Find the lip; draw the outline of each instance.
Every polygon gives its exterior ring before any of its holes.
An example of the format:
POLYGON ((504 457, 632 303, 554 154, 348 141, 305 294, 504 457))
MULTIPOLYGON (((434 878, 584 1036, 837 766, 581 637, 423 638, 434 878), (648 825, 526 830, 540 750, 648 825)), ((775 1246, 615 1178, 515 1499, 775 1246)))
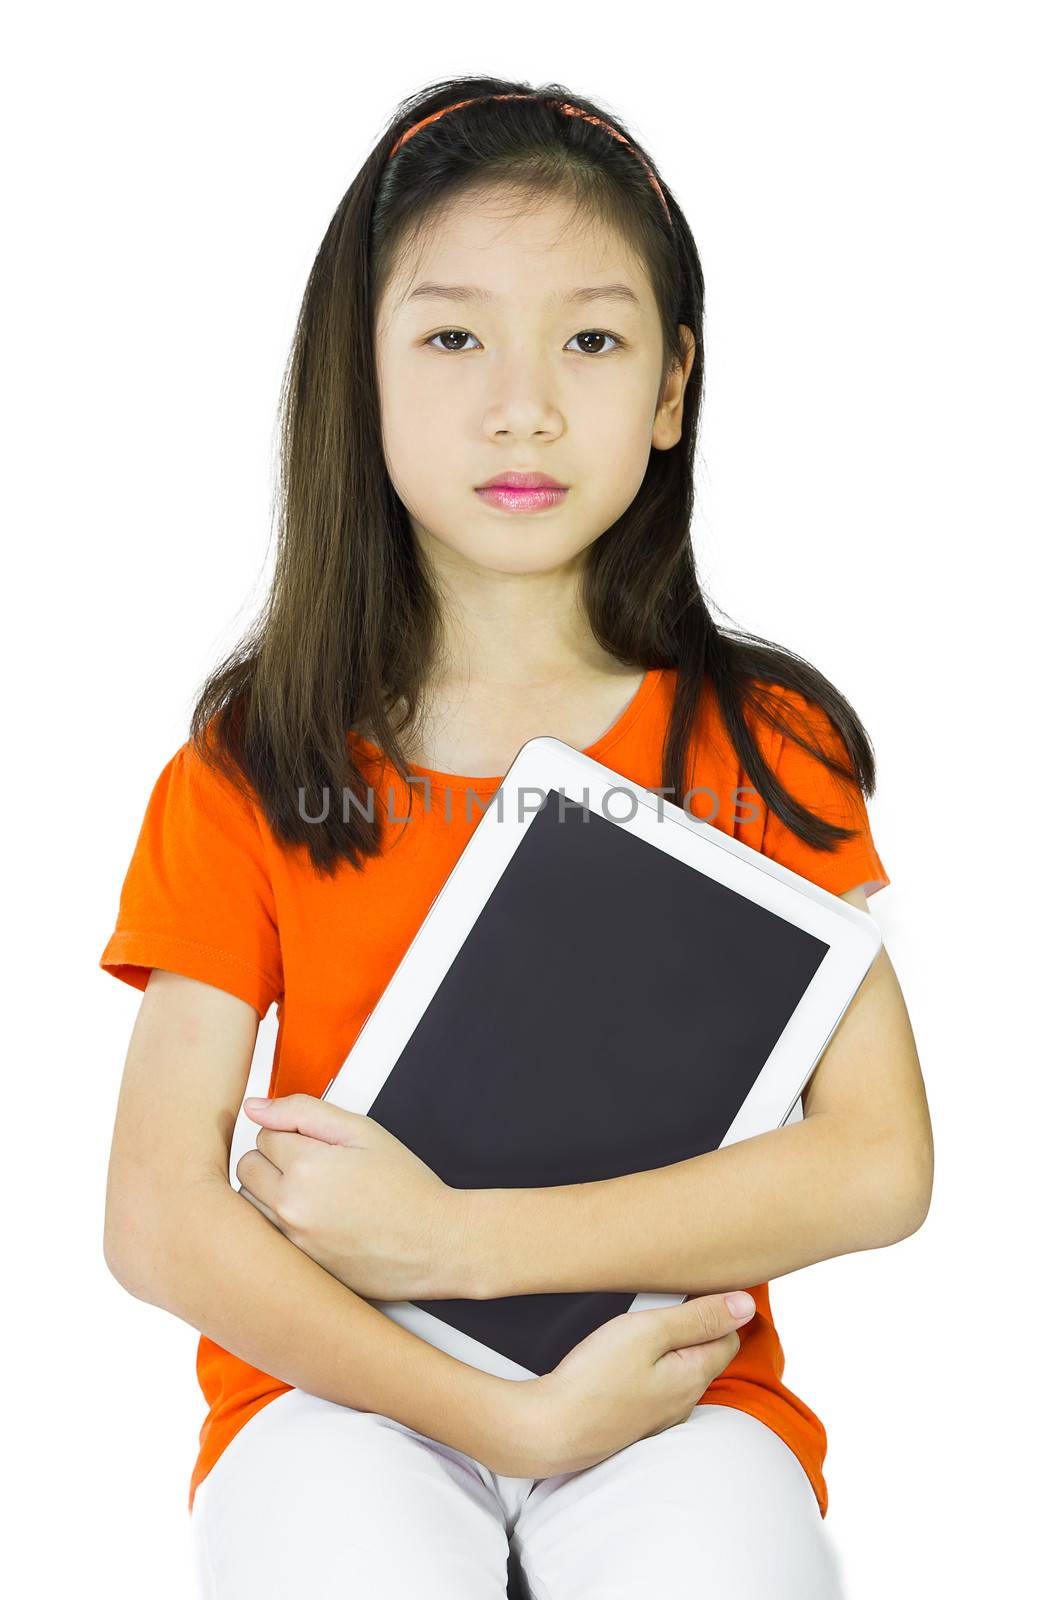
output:
POLYGON ((538 487, 517 487, 504 481, 490 486, 483 486, 475 490, 478 498, 491 507, 507 513, 516 514, 542 512, 560 506, 569 492, 567 488, 547 485, 538 487))
POLYGON ((544 489, 563 490, 568 487, 556 479, 542 472, 505 470, 498 473, 477 487, 479 489, 488 489, 503 488, 511 490, 527 490, 544 489))

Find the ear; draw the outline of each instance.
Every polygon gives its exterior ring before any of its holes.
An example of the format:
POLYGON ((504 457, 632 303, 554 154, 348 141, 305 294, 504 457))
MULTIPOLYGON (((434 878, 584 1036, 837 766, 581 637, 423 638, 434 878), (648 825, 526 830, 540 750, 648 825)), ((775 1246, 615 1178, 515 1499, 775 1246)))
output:
POLYGON ((681 439, 684 394, 695 356, 696 343, 693 331, 687 325, 679 324, 679 332, 686 351, 683 364, 673 366, 668 375, 659 399, 653 423, 653 447, 659 449, 671 449, 681 439))

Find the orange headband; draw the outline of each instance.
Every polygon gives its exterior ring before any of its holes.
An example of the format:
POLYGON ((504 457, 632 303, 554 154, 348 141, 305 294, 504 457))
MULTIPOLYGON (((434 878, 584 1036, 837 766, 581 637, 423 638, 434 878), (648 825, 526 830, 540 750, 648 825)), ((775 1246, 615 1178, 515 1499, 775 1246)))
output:
MULTIPOLYGON (((642 164, 654 189, 659 197, 668 224, 673 227, 672 217, 662 188, 648 163, 625 137, 605 120, 586 112, 569 102, 551 102, 546 102, 566 114, 580 116, 592 124, 602 127, 616 139, 628 147, 642 164)), ((453 110, 486 99, 504 100, 509 99, 533 99, 537 97, 527 94, 497 94, 489 96, 480 96, 450 104, 431 114, 412 125, 400 136, 390 150, 388 159, 392 158, 400 149, 418 130, 453 110)))

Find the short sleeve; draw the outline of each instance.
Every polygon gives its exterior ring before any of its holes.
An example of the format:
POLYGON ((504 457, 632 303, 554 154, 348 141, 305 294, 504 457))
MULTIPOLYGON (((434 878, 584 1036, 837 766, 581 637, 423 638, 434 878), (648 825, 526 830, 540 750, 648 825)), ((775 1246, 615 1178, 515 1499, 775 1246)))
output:
POLYGON ((154 784, 120 894, 116 925, 99 959, 102 970, 143 991, 153 968, 173 971, 228 991, 252 1005, 262 1017, 283 991, 283 973, 275 903, 255 806, 230 781, 209 766, 189 741, 168 761, 154 784))
MULTIPOLYGON (((865 799, 858 783, 834 772, 787 735, 777 730, 768 732, 769 746, 764 752, 780 783, 797 802, 829 823, 856 830, 854 837, 840 840, 825 852, 802 841, 769 807, 761 852, 837 896, 859 886, 870 896, 891 882, 874 843, 865 799)), ((843 740, 822 708, 794 691, 783 691, 787 718, 808 741, 829 752, 844 765, 849 765, 843 740)))

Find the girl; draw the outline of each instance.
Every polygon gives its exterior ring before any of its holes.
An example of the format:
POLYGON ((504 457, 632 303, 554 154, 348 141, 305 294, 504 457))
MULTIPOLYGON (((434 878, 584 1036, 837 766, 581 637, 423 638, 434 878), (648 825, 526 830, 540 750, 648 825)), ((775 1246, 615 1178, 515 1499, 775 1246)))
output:
POLYGON ((851 705, 815 668, 773 644, 715 626, 697 580, 690 536, 694 453, 703 378, 703 276, 687 221, 636 142, 591 103, 562 89, 478 77, 436 84, 403 104, 336 210, 308 279, 282 400, 280 544, 270 598, 249 636, 203 686, 189 734, 152 789, 101 966, 144 992, 120 1091, 107 1193, 106 1259, 122 1284, 201 1329, 196 1372, 208 1407, 189 1493, 202 1593, 227 1599, 358 1594, 490 1600, 509 1591, 554 1600, 653 1593, 822 1598, 841 1594, 826 1517, 825 1430, 811 1408, 786 1387, 767 1280, 830 1256, 892 1243, 917 1229, 929 1205, 932 1147, 922 1080, 901 992, 883 951, 806 1088, 801 1121, 655 1174, 566 1189, 454 1191, 380 1126, 321 1099, 522 743, 551 733, 861 907, 888 880, 869 831, 874 752, 851 705), (510 1383, 453 1360, 387 1318, 364 1298, 478 1297, 633 1286, 689 1293, 683 1305, 616 1317, 536 1380, 510 1383), (245 1103, 260 1132, 229 1182, 230 1146, 260 1019, 276 1000, 279 1028, 267 1104, 245 1103))

